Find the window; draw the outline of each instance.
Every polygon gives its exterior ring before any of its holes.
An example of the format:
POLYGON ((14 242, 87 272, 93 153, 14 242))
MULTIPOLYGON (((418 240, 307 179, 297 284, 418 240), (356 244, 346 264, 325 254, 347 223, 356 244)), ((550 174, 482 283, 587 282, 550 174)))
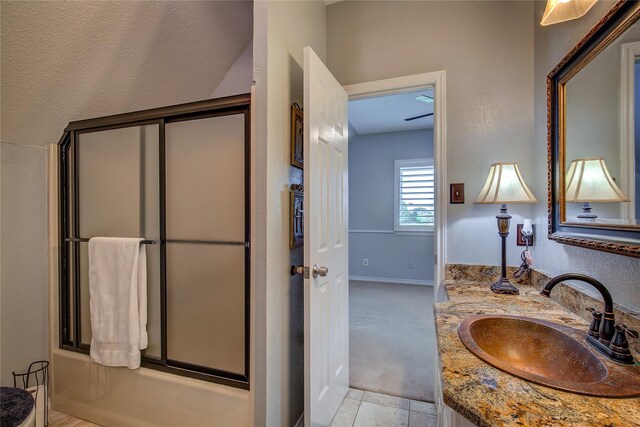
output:
POLYGON ((395 160, 394 200, 394 232, 430 232, 434 230, 435 209, 434 186, 434 172, 433 159, 413 159, 409 160, 395 160))

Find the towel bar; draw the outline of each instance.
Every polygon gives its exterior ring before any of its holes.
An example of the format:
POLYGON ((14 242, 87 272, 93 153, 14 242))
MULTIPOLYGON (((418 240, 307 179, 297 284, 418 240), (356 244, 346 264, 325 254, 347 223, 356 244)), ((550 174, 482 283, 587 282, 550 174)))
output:
MULTIPOLYGON (((66 238, 65 240, 68 242, 89 242, 89 239, 87 238, 66 238)), ((141 244, 156 244, 160 242, 156 240, 155 240, 143 240, 142 239, 141 244)))
MULTIPOLYGON (((250 247, 249 242, 233 241, 220 241, 198 240, 190 240, 170 239, 166 239, 165 242, 170 243, 176 243, 199 244, 213 244, 222 245, 241 246, 250 247)), ((90 240, 87 238, 66 238, 65 240, 68 242, 87 242, 90 240)), ((140 244, 157 244, 161 242, 158 240, 142 240, 140 244)))

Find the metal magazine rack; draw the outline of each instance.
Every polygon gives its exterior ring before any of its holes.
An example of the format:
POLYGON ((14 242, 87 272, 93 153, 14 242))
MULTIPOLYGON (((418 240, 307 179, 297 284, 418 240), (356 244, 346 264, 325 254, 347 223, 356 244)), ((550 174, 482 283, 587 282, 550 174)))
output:
POLYGON ((30 364, 28 370, 23 373, 12 372, 14 387, 19 387, 28 391, 33 395, 35 403, 34 409, 35 411, 35 427, 41 427, 48 426, 48 382, 49 378, 48 371, 49 361, 35 361, 30 364))

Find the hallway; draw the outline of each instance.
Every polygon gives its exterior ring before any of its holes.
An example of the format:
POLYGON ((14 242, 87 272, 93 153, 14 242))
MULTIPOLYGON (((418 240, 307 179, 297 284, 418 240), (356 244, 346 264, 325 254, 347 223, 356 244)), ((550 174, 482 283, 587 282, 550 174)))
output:
POLYGON ((433 287, 429 286, 350 281, 350 387, 421 401, 433 401, 434 357, 433 287))

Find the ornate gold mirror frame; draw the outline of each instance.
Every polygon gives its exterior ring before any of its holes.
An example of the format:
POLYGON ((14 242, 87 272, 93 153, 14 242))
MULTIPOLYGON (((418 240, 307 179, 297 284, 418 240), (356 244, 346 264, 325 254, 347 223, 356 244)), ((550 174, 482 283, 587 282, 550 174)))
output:
POLYGON ((620 0, 562 60, 547 77, 548 171, 548 238, 561 243, 636 257, 640 257, 640 225, 623 225, 565 222, 565 145, 565 103, 566 97, 565 84, 588 63, 640 18, 640 2, 636 1, 620 0))

